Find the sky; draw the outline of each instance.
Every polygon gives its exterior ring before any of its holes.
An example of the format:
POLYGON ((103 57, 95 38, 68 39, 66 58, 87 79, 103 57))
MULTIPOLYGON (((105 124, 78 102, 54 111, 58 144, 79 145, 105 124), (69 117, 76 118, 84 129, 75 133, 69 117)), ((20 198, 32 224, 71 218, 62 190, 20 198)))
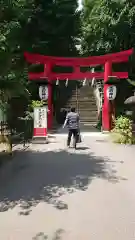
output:
POLYGON ((78 0, 79 7, 78 8, 80 11, 82 7, 82 0, 78 0))

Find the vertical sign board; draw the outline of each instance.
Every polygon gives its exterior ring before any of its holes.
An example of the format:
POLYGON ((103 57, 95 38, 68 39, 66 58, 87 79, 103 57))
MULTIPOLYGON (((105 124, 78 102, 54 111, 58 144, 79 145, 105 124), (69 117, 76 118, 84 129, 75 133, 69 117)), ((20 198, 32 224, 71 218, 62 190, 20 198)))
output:
POLYGON ((35 107, 34 110, 34 136, 32 137, 46 137, 47 135, 47 108, 45 107, 35 107))

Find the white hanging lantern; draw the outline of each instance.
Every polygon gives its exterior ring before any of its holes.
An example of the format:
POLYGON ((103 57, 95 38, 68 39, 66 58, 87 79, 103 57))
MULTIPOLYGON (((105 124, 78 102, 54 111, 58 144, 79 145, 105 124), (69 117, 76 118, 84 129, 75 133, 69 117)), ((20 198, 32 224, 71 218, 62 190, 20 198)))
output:
POLYGON ((66 86, 67 88, 68 84, 68 79, 66 79, 65 87, 66 86))
POLYGON ((48 86, 43 85, 42 87, 42 84, 39 88, 39 96, 41 100, 47 100, 48 98, 48 86))
POLYGON ((57 87, 59 84, 59 79, 57 78, 56 83, 57 87))
POLYGON ((116 86, 114 85, 110 85, 107 89, 107 94, 106 92, 108 100, 114 100, 116 98, 117 90, 116 86))

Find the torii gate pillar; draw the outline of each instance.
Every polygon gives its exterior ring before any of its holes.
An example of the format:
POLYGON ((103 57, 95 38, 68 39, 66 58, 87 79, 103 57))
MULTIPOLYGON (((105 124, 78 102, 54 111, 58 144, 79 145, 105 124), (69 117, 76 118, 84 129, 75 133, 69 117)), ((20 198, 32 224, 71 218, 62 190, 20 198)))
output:
POLYGON ((51 70, 51 63, 47 63, 49 64, 45 64, 44 67, 44 74, 45 72, 48 77, 48 118, 47 125, 48 129, 51 129, 52 128, 53 118, 53 109, 52 96, 53 92, 52 94, 52 85, 51 70))
POLYGON ((109 85, 107 84, 105 84, 108 79, 108 77, 112 75, 112 63, 109 61, 107 61, 104 66, 104 102, 102 110, 102 127, 104 131, 110 131, 111 129, 111 124, 112 126, 111 119, 111 108, 109 100, 107 98, 107 89, 109 85))
POLYGON ((48 129, 52 129, 53 115, 53 110, 52 95, 52 82, 49 78, 48 81, 48 119, 47 126, 48 124, 48 129))

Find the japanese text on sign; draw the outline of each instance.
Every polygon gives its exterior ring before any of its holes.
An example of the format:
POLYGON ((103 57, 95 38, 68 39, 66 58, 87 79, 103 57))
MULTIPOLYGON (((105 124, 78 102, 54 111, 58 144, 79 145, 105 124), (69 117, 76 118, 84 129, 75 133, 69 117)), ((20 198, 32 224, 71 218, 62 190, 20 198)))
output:
POLYGON ((42 128, 46 127, 47 123, 47 110, 44 106, 44 108, 35 108, 34 111, 34 127, 37 128, 42 128))
POLYGON ((116 97, 117 90, 116 86, 112 85, 108 87, 107 90, 107 96, 108 100, 114 100, 116 97))

